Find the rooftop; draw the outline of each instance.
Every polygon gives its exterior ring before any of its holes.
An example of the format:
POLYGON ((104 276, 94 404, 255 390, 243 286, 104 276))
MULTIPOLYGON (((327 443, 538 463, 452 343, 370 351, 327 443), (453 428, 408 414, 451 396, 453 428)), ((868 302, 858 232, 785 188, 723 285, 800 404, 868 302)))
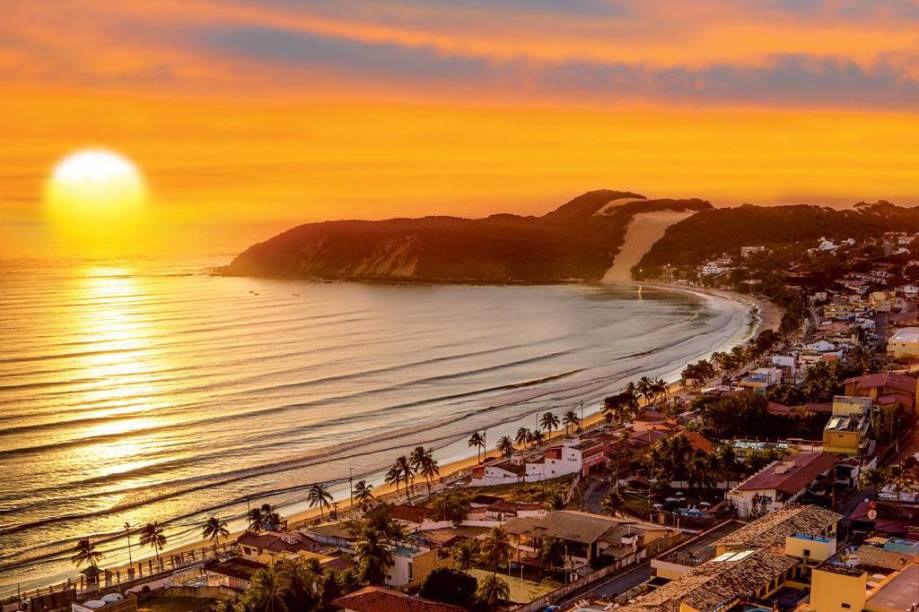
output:
POLYGON ((882 372, 849 378, 844 381, 845 385, 856 384, 856 389, 863 390, 868 390, 876 388, 886 388, 899 390, 910 394, 915 395, 917 387, 917 382, 915 378, 906 375, 890 372, 882 372))
POLYGON ((742 521, 735 520, 728 520, 700 534, 663 555, 659 559, 666 562, 689 566, 700 564, 714 557, 715 550, 714 543, 745 525, 742 521))
POLYGON ((915 605, 919 603, 919 590, 916 585, 919 584, 919 565, 910 565, 896 575, 879 589, 874 595, 869 598, 868 602, 872 609, 909 610, 915 605))
POLYGON ((243 580, 250 580, 253 575, 260 570, 265 568, 266 566, 258 562, 239 557, 235 557, 224 561, 212 560, 205 564, 205 570, 217 574, 243 580))
POLYGON ((771 546, 784 545, 786 537, 797 533, 820 534, 836 524, 843 516, 829 510, 812 505, 784 506, 783 507, 739 529, 715 542, 715 546, 771 546))
POLYGON ((338 598, 330 602, 332 606, 342 609, 354 610, 358 612, 463 612, 463 608, 452 605, 410 596, 400 592, 382 587, 368 586, 347 595, 338 598))
POLYGON ((802 452, 785 459, 774 462, 739 485, 736 490, 741 491, 774 490, 790 495, 794 495, 805 488, 819 476, 828 471, 839 459, 830 453, 816 452, 802 452))
POLYGON ((507 532, 516 535, 526 535, 538 537, 553 537, 559 539, 588 544, 596 542, 602 539, 612 530, 621 526, 630 526, 634 528, 639 528, 636 523, 594 514, 575 511, 564 510, 548 512, 544 517, 538 518, 533 517, 513 518, 504 525, 507 532))

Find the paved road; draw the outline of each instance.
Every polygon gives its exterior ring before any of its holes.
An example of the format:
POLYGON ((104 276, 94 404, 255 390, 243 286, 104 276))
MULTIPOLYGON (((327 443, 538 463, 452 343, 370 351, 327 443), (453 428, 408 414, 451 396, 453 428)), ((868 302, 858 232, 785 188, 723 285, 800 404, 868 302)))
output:
POLYGON ((567 606, 587 597, 596 597, 613 598, 646 581, 650 578, 651 572, 650 561, 645 561, 638 565, 606 578, 592 585, 574 593, 565 598, 557 604, 563 609, 567 606))

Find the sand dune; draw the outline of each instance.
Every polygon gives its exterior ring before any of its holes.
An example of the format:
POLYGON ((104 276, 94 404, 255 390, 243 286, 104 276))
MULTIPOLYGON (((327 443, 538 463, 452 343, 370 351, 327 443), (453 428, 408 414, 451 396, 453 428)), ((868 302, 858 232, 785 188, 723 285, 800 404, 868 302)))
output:
POLYGON ((603 282, 619 282, 632 280, 631 275, 631 270, 641 259, 644 254, 662 237, 669 226, 695 214, 695 211, 660 211, 648 213, 638 214, 634 216, 628 227, 623 244, 612 265, 603 277, 603 282))

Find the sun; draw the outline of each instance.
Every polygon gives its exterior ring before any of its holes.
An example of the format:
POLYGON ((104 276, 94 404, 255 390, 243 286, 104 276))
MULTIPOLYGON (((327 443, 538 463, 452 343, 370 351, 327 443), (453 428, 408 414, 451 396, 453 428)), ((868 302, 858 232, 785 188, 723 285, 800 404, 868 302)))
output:
POLYGON ((64 158, 55 166, 46 186, 45 200, 49 218, 56 231, 70 241, 74 239, 100 241, 107 241, 113 237, 122 236, 136 228, 142 215, 147 196, 146 186, 140 171, 129 159, 117 153, 103 149, 86 149, 74 153, 64 158))

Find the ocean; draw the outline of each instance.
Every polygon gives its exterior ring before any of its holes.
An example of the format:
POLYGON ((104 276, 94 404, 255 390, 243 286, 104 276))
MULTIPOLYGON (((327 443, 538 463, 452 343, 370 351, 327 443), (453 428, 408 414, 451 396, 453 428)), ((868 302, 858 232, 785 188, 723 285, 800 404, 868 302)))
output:
MULTIPOLYGON (((685 363, 747 338, 754 327, 749 306, 729 299, 626 285, 479 286, 328 283, 209 276, 206 270, 227 260, 0 263, 0 596, 76 575, 69 552, 80 538, 90 537, 105 554, 101 567, 120 565, 128 558, 121 527, 156 520, 164 525, 170 546, 200 541, 200 524, 211 514, 230 520, 231 529, 242 528, 247 504, 275 503, 285 515, 305 509, 306 488, 315 481, 327 482, 338 500, 348 497, 348 474, 377 483, 393 459, 419 444, 432 447, 441 464, 475 453, 465 442, 471 432, 487 428, 489 445, 521 426, 535 427, 537 416, 547 410, 597 412, 604 397, 642 375, 676 378, 685 363)), ((135 537, 134 560, 152 553, 138 550, 135 537)))

